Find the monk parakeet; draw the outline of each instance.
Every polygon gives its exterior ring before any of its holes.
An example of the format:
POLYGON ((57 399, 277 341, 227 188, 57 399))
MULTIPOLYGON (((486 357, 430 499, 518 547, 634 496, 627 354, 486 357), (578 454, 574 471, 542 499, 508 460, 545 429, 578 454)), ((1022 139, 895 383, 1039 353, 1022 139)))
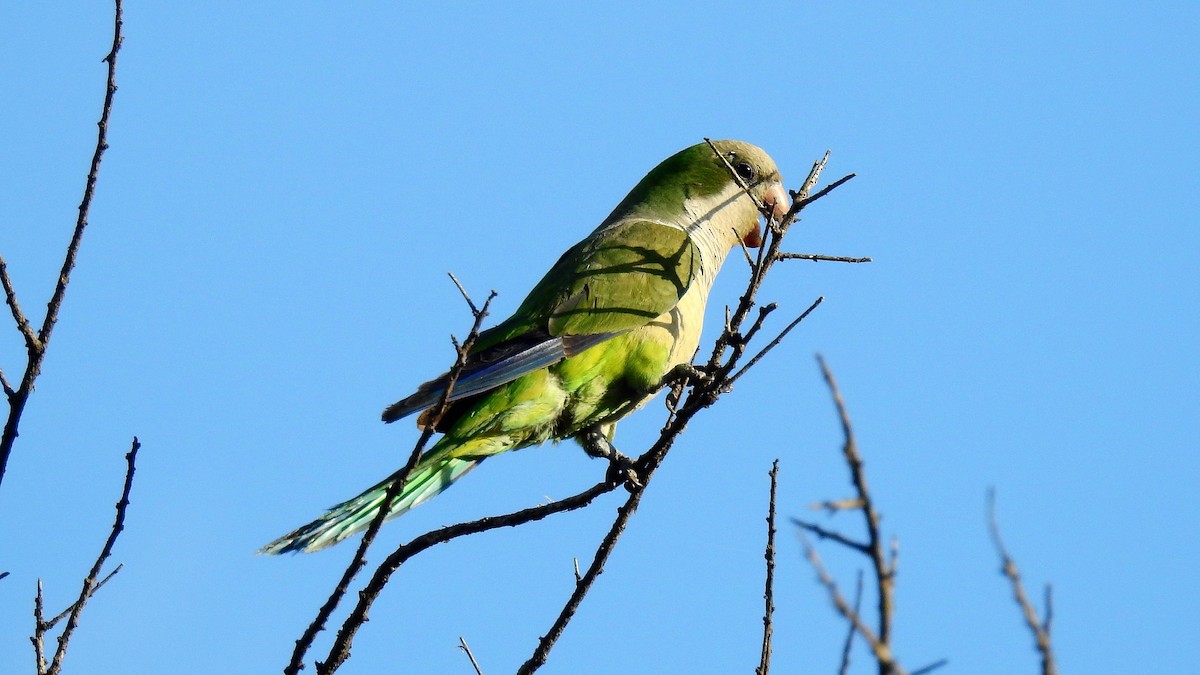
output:
MULTIPOLYGON (((425 453, 390 506, 390 519, 437 495, 489 456, 538 444, 599 433, 611 440, 616 422, 646 403, 672 368, 690 361, 698 347, 706 302, 712 283, 730 250, 740 241, 751 248, 762 244, 757 201, 778 220, 786 211, 789 203, 775 163, 762 149, 732 139, 713 143, 720 156, 706 143, 696 144, 666 159, 646 175, 591 234, 564 253, 534 288, 512 316, 479 335, 452 390, 448 409, 436 426, 442 437, 425 453)), ((265 546, 262 553, 310 552, 326 548, 369 526, 398 472, 359 495, 330 509, 325 515, 265 546)), ((448 383, 445 374, 420 386, 415 393, 385 409, 381 418, 388 423, 418 412, 418 426, 426 426, 448 383)))

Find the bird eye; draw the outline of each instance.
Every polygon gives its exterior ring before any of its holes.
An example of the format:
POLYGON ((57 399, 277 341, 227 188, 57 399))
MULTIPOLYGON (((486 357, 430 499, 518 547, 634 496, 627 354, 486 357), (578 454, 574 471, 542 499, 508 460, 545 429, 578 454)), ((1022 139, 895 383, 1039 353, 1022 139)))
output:
POLYGON ((740 178, 747 182, 753 181, 755 177, 755 172, 753 167, 747 162, 740 162, 734 165, 735 170, 740 178))

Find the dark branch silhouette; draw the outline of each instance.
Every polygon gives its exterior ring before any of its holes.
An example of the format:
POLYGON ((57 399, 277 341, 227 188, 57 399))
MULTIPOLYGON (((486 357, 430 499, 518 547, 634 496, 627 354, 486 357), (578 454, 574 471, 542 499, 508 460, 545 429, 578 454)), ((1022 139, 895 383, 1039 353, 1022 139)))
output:
POLYGON ((341 628, 326 660, 317 664, 317 673, 332 673, 349 657, 350 646, 356 632, 367 621, 367 612, 395 571, 410 558, 431 547, 461 537, 503 527, 512 527, 543 519, 550 515, 585 507, 597 497, 619 487, 605 480, 572 497, 501 516, 491 516, 438 529, 419 536, 394 551, 376 570, 370 581, 359 594, 359 601, 341 628))
POLYGON ((98 576, 104 564, 110 556, 117 539, 123 530, 135 471, 136 457, 141 446, 136 436, 126 457, 127 467, 122 494, 116 505, 116 515, 108 538, 84 581, 78 599, 62 612, 49 620, 45 620, 42 581, 38 580, 35 601, 35 629, 31 641, 34 646, 38 675, 57 675, 60 671, 70 641, 78 624, 81 613, 88 600, 123 568, 120 564, 101 580, 98 576), (50 663, 46 663, 44 647, 45 635, 66 617, 66 623, 62 632, 57 638, 57 648, 50 663))
POLYGON ((768 675, 772 648, 772 635, 773 631, 772 618, 775 607, 774 602, 775 537, 776 533, 776 496, 778 480, 779 460, 775 459, 769 473, 770 485, 767 525, 767 541, 764 553, 764 558, 766 562, 766 570, 764 598, 763 634, 762 647, 759 666, 756 670, 756 675, 768 675))
POLYGON ((98 134, 74 230, 40 329, 35 333, 31 324, 18 303, 16 291, 7 269, 4 259, 0 256, 0 283, 15 323, 25 342, 27 354, 26 366, 19 384, 15 387, 0 373, 0 382, 9 403, 9 413, 0 437, 0 484, 2 484, 11 452, 19 431, 20 420, 42 366, 51 337, 58 318, 85 229, 98 178, 101 159, 108 146, 107 141, 108 123, 117 86, 115 80, 118 53, 122 43, 123 9, 121 0, 116 0, 113 39, 111 50, 104 59, 107 64, 107 77, 106 92, 98 125, 98 134))

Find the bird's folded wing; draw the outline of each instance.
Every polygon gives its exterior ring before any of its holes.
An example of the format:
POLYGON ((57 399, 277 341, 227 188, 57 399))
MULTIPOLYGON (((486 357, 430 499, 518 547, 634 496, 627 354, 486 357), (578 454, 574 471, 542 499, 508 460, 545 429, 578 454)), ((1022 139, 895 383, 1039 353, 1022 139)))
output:
MULTIPOLYGON (((477 394, 512 381, 525 374, 550 365, 621 334, 645 325, 673 308, 686 291, 701 266, 700 252, 684 230, 648 220, 629 220, 605 226, 565 253, 532 291, 511 318, 481 334, 448 399, 452 401, 477 394)), ((420 386, 414 394, 386 408, 381 418, 387 423, 437 404, 446 388, 447 376, 443 375, 420 386)))
MULTIPOLYGON (((486 391, 510 382, 525 374, 554 364, 561 360, 614 337, 621 333, 603 333, 594 335, 554 337, 548 336, 543 340, 494 360, 471 364, 463 369, 453 387, 447 400, 453 401, 486 391)), ((448 382, 448 373, 424 384, 412 395, 390 406, 383 412, 382 419, 386 422, 391 422, 435 405, 440 401, 448 382)))

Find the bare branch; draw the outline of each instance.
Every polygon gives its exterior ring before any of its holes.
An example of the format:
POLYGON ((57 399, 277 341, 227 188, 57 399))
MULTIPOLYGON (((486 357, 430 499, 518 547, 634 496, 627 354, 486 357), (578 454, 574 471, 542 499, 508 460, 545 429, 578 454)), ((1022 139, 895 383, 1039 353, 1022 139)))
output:
POLYGON ((479 665, 466 642, 464 637, 460 636, 459 640, 461 649, 463 650, 469 659, 477 675, 483 675, 482 671, 479 665))
POLYGON ((748 343, 752 340, 762 327, 766 319, 772 312, 778 308, 777 303, 773 302, 759 308, 759 314, 750 328, 741 339, 741 342, 748 343))
POLYGON ((757 261, 751 255, 745 243, 742 238, 736 236, 736 230, 730 229, 735 233, 735 237, 747 263, 752 271, 755 267, 757 261))
POLYGON ((988 528, 994 545, 1002 563, 1002 574, 1008 578, 1012 586, 1015 601, 1021 609, 1026 625, 1034 637, 1036 648, 1041 658, 1041 675, 1057 675, 1057 668, 1050 634, 1052 611, 1051 587, 1047 585, 1045 593, 1046 609, 1046 618, 1044 622, 1039 620, 1037 613, 1026 593, 1015 561, 1009 553, 1002 539, 995 513, 995 490, 989 490, 987 509, 988 528))
POLYGON ((20 309, 11 280, 2 259, 0 259, 0 282, 16 323, 26 342, 28 357, 25 371, 19 386, 14 391, 10 385, 5 385, 10 407, 9 415, 0 438, 0 483, 2 483, 13 445, 18 435, 19 422, 41 368, 52 332, 57 320, 76 259, 84 231, 87 227, 90 208, 94 195, 102 156, 108 147, 107 138, 108 124, 116 89, 115 77, 118 53, 123 41, 123 0, 115 0, 113 40, 110 51, 103 60, 107 63, 106 92, 98 124, 98 134, 73 234, 67 248, 64 260, 40 330, 34 337, 30 324, 20 309))
POLYGON ((803 312, 787 326, 767 345, 750 359, 751 360, 729 379, 728 384, 731 385, 760 360, 764 356, 781 342, 791 330, 801 322, 824 301, 824 297, 820 296, 803 312))
POLYGON ((836 583, 826 569, 816 550, 802 533, 801 539, 805 554, 818 576, 819 581, 826 589, 836 609, 854 628, 868 644, 879 665, 881 673, 889 673, 893 675, 905 675, 905 671, 895 659, 891 651, 890 645, 879 637, 875 633, 862 619, 860 615, 850 604, 841 593, 836 583))
POLYGON ((340 629, 327 659, 316 664, 316 671, 323 675, 336 671, 349 656, 349 651, 354 635, 367 619, 367 612, 395 571, 405 562, 424 550, 459 537, 475 534, 503 527, 514 527, 545 518, 551 515, 585 507, 597 497, 617 488, 605 480, 576 495, 554 502, 533 507, 501 516, 490 516, 474 521, 456 524, 431 531, 417 537, 393 551, 377 569, 368 583, 359 594, 359 601, 340 629))
POLYGON ((909 675, 927 675, 948 664, 949 663, 948 659, 943 658, 913 671, 909 675))
POLYGON ((31 638, 35 651, 39 675, 59 675, 69 643, 78 624, 80 616, 88 600, 120 570, 120 565, 101 580, 97 581, 101 568, 110 555, 118 537, 123 530, 135 469, 136 457, 141 444, 135 436, 126 457, 127 467, 122 494, 116 505, 116 513, 109 537, 84 581, 78 599, 66 610, 49 621, 45 621, 41 579, 38 580, 35 602, 35 632, 31 638), (49 665, 45 664, 44 647, 44 635, 65 617, 66 622, 62 632, 57 639, 57 649, 49 665))
POLYGON ((34 615, 35 623, 34 635, 30 638, 35 651, 35 659, 36 671, 38 675, 45 675, 47 667, 44 650, 44 638, 46 630, 46 623, 44 619, 44 609, 43 586, 40 577, 36 584, 34 615))
MULTIPOLYGON (((77 604, 73 603, 53 618, 45 622, 45 629, 50 630, 75 609, 77 604)), ((119 572, 123 569, 123 564, 119 564, 101 580, 97 582, 91 593, 93 596, 119 572)))
POLYGON ((18 329, 25 339, 27 352, 33 353, 40 351, 42 347, 41 343, 25 315, 20 307, 12 280, 9 275, 6 263, 0 256, 0 285, 4 288, 5 298, 18 329))
POLYGON ((828 539, 836 542, 846 547, 857 551, 866 555, 870 553, 867 545, 852 539, 836 531, 827 529, 817 524, 795 518, 792 518, 792 522, 796 525, 807 531, 816 535, 821 539, 828 539))
MULTIPOLYGON (((851 625, 851 630, 864 638, 874 655, 880 675, 900 675, 904 672, 892 653, 890 640, 894 610, 894 589, 899 557, 899 541, 893 537, 886 553, 879 525, 881 518, 873 502, 847 408, 832 372, 819 354, 817 360, 830 390, 844 435, 843 458, 849 469, 856 494, 855 498, 820 502, 809 507, 815 510, 826 510, 830 515, 845 510, 857 510, 863 515, 868 540, 861 542, 813 523, 792 519, 804 531, 835 542, 865 556, 871 561, 877 592, 878 625, 874 630, 867 626, 859 611, 862 583, 861 571, 858 580, 858 596, 853 607, 846 601, 804 533, 800 534, 807 556, 827 590, 836 609, 851 625)), ((848 670, 851 635, 844 644, 841 673, 848 670)), ((943 660, 922 668, 925 673, 945 664, 943 660)))
MULTIPOLYGON (((848 622, 848 628, 846 637, 843 646, 839 669, 839 675, 848 675, 851 660, 851 651, 853 644, 853 640, 857 633, 853 622, 848 622)), ((856 580, 855 598, 853 606, 853 610, 855 614, 860 614, 864 586, 863 581, 863 571, 859 569, 856 580)))
MULTIPOLYGON (((452 272, 447 272, 448 275, 455 285, 468 305, 469 309, 476 318, 481 318, 481 310, 478 309, 463 286, 452 272)), ((497 295, 496 291, 492 290, 488 299, 489 301, 497 295)), ((483 311, 486 312, 486 303, 483 311)))
POLYGON ((847 510, 857 510, 861 509, 863 504, 860 498, 849 498, 840 500, 828 500, 808 505, 810 510, 823 510, 831 515, 837 512, 847 510))
POLYGON ((848 412, 834 376, 822 357, 818 355, 817 359, 832 395, 844 433, 843 455, 851 473, 853 483, 862 506, 860 510, 864 518, 867 531, 867 551, 875 572, 879 593, 878 602, 879 640, 887 645, 890 640, 893 611, 894 573, 886 561, 879 524, 880 518, 874 506, 867 483, 863 462, 858 450, 848 412))
POLYGON ((790 216, 793 212, 797 213, 804 208, 808 196, 819 180, 819 178, 825 167, 831 154, 831 150, 827 150, 821 159, 815 161, 800 190, 791 193, 793 204, 789 211, 790 216))
POLYGON ((776 255, 776 260, 807 260, 816 262, 821 261, 852 263, 868 263, 874 261, 869 257, 856 257, 834 256, 815 254, 807 254, 783 252, 776 255))
POLYGON ((618 515, 598 548, 591 564, 575 587, 573 592, 549 631, 540 640, 533 654, 517 671, 518 675, 528 675, 534 672, 544 664, 552 648, 565 629, 598 576, 602 573, 605 564, 644 493, 646 484, 657 465, 641 476, 641 483, 631 489, 625 504, 618 508, 618 515))
POLYGON ((466 363, 469 352, 479 334, 483 319, 487 316, 489 307, 497 293, 492 290, 481 309, 477 309, 452 273, 451 278, 459 287, 473 314, 473 325, 465 342, 460 346, 455 339, 456 359, 447 376, 447 384, 428 424, 424 428, 400 474, 388 489, 375 516, 365 532, 354 557, 327 600, 318 611, 317 615, 297 641, 291 659, 284 670, 285 675, 294 675, 304 668, 303 659, 347 591, 351 582, 366 565, 366 552, 372 544, 388 515, 391 505, 403 489, 442 417, 448 409, 453 388, 466 363))
POLYGON ((827 195, 835 189, 843 184, 856 177, 856 173, 851 173, 833 182, 815 194, 800 199, 800 208, 803 208, 821 198, 827 195))
POLYGON ((775 537, 776 497, 779 462, 776 458, 769 473, 770 481, 770 487, 767 523, 767 540, 764 556, 766 563, 766 572, 764 596, 763 636, 760 663, 755 675, 768 675, 772 648, 772 617, 774 609, 773 590, 775 559, 775 537))

